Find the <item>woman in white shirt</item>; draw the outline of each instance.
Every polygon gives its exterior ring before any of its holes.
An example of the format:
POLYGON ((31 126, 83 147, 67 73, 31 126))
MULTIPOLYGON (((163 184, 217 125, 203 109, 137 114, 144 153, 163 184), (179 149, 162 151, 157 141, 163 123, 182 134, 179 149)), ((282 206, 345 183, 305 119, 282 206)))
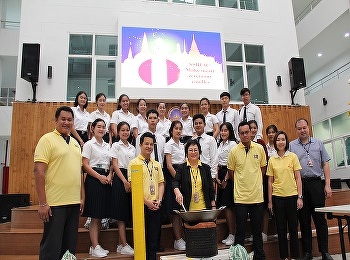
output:
POLYGON ((136 107, 138 114, 136 117, 135 124, 130 127, 132 127, 136 128, 137 134, 138 135, 140 135, 148 131, 148 125, 146 116, 147 108, 147 104, 145 99, 141 98, 137 101, 137 109, 136 107))
POLYGON ((86 217, 91 217, 91 221, 89 231, 90 238, 92 245, 89 253, 94 257, 105 257, 110 252, 102 248, 99 244, 99 237, 101 226, 100 222, 102 218, 108 218, 110 215, 110 207, 112 175, 112 171, 110 165, 110 157, 109 155, 110 145, 103 140, 106 130, 106 125, 103 119, 97 118, 92 124, 93 138, 84 144, 82 155, 83 170, 87 173, 84 185, 85 185, 85 204, 84 211, 82 215, 86 217))
POLYGON ((91 113, 90 112, 89 121, 89 127, 88 125, 89 133, 89 139, 91 139, 92 135, 91 128, 91 124, 95 119, 100 118, 104 120, 106 124, 106 133, 103 138, 105 142, 111 144, 111 140, 112 140, 111 136, 110 125, 110 116, 104 109, 106 102, 106 97, 104 93, 100 93, 96 95, 96 101, 97 109, 91 113))
POLYGON ((122 121, 117 126, 117 142, 113 142, 110 152, 114 172, 114 176, 112 186, 111 218, 116 219, 118 224, 119 240, 117 248, 117 252, 127 255, 133 255, 135 250, 127 243, 126 236, 126 223, 131 223, 131 192, 130 194, 131 187, 127 177, 127 170, 129 163, 136 155, 136 149, 128 141, 130 134, 130 125, 126 122, 122 121))
POLYGON ((164 205, 166 214, 170 216, 172 223, 175 239, 174 244, 174 248, 181 251, 186 250, 186 242, 181 238, 182 230, 182 222, 180 216, 179 216, 173 212, 174 209, 179 210, 179 205, 176 201, 172 186, 172 182, 176 174, 176 171, 181 164, 185 162, 185 152, 183 143, 180 142, 182 131, 182 125, 180 121, 173 121, 170 126, 169 133, 171 138, 165 145, 164 151, 166 160, 166 169, 164 169, 164 173, 166 185, 165 190, 164 205))
POLYGON ((167 118, 165 117, 166 111, 166 103, 164 102, 160 102, 157 106, 157 110, 159 114, 159 120, 156 127, 156 133, 160 134, 161 135, 168 140, 169 140, 169 130, 171 123, 171 121, 167 118))
POLYGON ((210 113, 209 114, 210 103, 209 99, 204 97, 200 101, 200 109, 205 118, 205 127, 204 129, 205 133, 212 136, 216 139, 219 134, 220 130, 219 129, 219 122, 216 116, 210 113))
POLYGON ((228 172, 227 165, 227 161, 228 155, 230 151, 233 147, 237 145, 237 141, 235 137, 233 127, 231 123, 225 122, 220 125, 220 140, 218 150, 218 168, 217 172, 216 181, 218 185, 217 198, 217 207, 226 206, 225 212, 226 222, 228 226, 229 235, 222 242, 223 244, 230 245, 234 244, 234 231, 233 194, 233 184, 232 180, 224 178, 228 172))
MULTIPOLYGON (((110 127, 111 129, 113 142, 117 141, 116 140, 116 136, 118 135, 117 130, 117 126, 120 122, 124 121, 126 122, 132 127, 135 123, 136 118, 135 117, 129 110, 130 102, 128 95, 124 94, 123 94, 119 96, 117 110, 112 113, 112 115, 110 123, 110 127)), ((133 144, 135 139, 136 141, 137 133, 137 129, 135 128, 136 129, 131 128, 130 131, 131 133, 128 141, 133 144)))
POLYGON ((74 115, 74 126, 71 131, 71 135, 77 140, 81 147, 83 147, 84 143, 88 141, 89 140, 88 135, 88 131, 89 113, 86 109, 88 105, 88 101, 87 94, 83 91, 79 91, 76 96, 74 103, 74 107, 72 107, 72 108, 74 115))

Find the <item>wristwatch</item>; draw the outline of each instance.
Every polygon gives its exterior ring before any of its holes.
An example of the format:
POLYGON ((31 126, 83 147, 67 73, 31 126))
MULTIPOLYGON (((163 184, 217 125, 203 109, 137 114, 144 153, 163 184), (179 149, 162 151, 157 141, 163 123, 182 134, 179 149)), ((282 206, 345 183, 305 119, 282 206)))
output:
POLYGON ((303 195, 298 195, 299 200, 300 199, 303 199, 303 195))

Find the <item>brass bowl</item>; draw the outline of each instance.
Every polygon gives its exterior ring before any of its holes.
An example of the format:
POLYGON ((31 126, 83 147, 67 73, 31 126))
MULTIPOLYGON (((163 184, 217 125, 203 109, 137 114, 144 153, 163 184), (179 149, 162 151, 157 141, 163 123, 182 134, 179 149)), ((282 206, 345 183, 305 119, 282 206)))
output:
POLYGON ((223 206, 218 209, 208 210, 188 211, 182 211, 174 210, 175 214, 176 213, 186 222, 192 223, 197 222, 206 222, 215 221, 223 209, 227 206, 223 206))

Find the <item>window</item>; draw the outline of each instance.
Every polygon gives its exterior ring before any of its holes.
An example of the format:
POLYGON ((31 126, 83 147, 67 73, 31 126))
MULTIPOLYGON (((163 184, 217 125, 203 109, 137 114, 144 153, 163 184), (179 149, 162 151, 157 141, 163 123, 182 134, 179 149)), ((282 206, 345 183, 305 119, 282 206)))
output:
POLYGON ((117 36, 97 35, 80 35, 70 34, 68 65, 67 100, 74 100, 77 92, 82 90, 86 92, 91 101, 96 94, 101 92, 105 94, 107 98, 115 98, 116 60, 117 60, 118 44, 118 40, 117 36))
POLYGON ((239 0, 219 0, 219 6, 221 7, 234 8, 238 8, 238 3, 237 1, 239 0))
POLYGON ((257 45, 234 43, 225 43, 226 66, 228 83, 228 88, 232 101, 240 101, 241 99, 239 92, 242 88, 246 86, 251 89, 252 101, 254 103, 268 103, 267 88, 263 46, 257 45))
POLYGON ((331 158, 330 165, 332 169, 350 166, 350 135, 349 131, 350 127, 350 119, 347 111, 341 114, 321 122, 313 125, 313 133, 315 137, 321 139, 325 144, 326 149, 329 154, 331 158))
POLYGON ((258 11, 258 0, 240 0, 240 9, 242 9, 258 11))

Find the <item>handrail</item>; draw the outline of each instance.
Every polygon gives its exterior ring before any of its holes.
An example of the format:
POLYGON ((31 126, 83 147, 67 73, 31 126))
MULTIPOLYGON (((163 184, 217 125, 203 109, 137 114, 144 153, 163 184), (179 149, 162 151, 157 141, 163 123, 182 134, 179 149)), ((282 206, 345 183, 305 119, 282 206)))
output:
POLYGON ((346 71, 350 69, 350 62, 349 62, 344 65, 340 67, 332 72, 328 74, 319 80, 315 82, 309 86, 305 88, 305 96, 309 94, 315 90, 319 88, 323 88, 325 83, 331 80, 336 77, 339 78, 339 75, 346 71))
POLYGON ((1 28, 8 29, 15 28, 19 28, 20 26, 20 22, 18 21, 2 20, 0 20, 1 26, 1 28))
POLYGON ((296 25, 304 18, 305 18, 308 13, 310 13, 313 8, 318 5, 321 0, 315 0, 313 1, 299 14, 298 15, 295 19, 295 25, 296 25))

